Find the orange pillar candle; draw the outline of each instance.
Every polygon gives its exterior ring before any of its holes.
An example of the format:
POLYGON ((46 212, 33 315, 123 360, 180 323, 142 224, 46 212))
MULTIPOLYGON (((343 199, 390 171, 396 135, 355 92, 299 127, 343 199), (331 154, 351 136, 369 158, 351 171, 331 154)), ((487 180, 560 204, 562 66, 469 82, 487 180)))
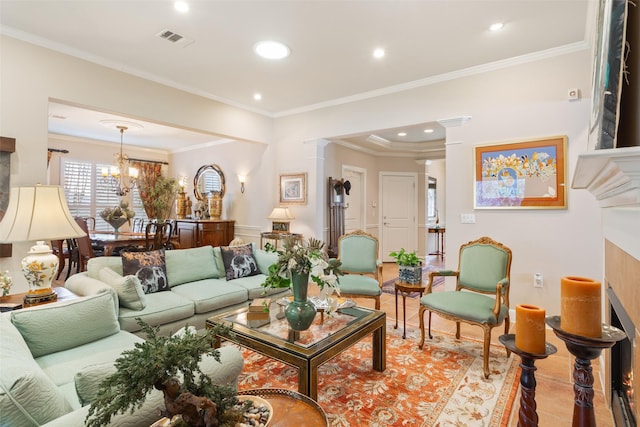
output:
POLYGON ((518 349, 531 354, 545 354, 546 348, 545 323, 545 310, 539 307, 531 305, 521 304, 516 306, 516 327, 515 344, 518 349))
POLYGON ((602 330, 601 309, 601 283, 589 278, 571 276, 561 277, 561 329, 566 332, 576 335, 597 338, 601 337, 602 330))

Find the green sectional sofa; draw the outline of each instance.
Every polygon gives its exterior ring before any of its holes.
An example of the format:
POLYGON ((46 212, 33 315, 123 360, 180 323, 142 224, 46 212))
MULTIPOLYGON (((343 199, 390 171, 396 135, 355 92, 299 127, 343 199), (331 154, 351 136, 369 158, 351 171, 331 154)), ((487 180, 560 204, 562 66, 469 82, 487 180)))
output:
MULTIPOLYGON (((26 426, 69 427, 83 426, 91 402, 96 392, 96 385, 114 371, 113 362, 125 350, 132 349, 142 338, 121 329, 112 292, 107 291, 67 301, 3 313, 0 317, 0 426, 21 427, 26 426)), ((237 386, 237 378, 244 365, 240 352, 235 346, 222 346, 220 363, 210 356, 203 357, 201 369, 217 383, 237 386)), ((120 415, 113 418, 110 426, 149 426, 158 419, 158 408, 163 406, 163 393, 155 389, 149 395, 144 404, 133 412, 120 415)))
MULTIPOLYGON (((263 297, 265 289, 261 285, 264 281, 270 265, 276 261, 277 254, 264 251, 251 246, 258 274, 227 280, 222 253, 224 248, 207 246, 187 249, 168 250, 164 253, 166 272, 169 290, 141 295, 139 288, 137 293, 133 291, 133 286, 123 285, 123 260, 118 256, 93 258, 89 261, 86 272, 71 276, 65 283, 65 287, 76 294, 84 296, 107 292, 112 294, 117 302, 118 319, 121 329, 137 334, 141 334, 140 326, 135 319, 140 318, 151 326, 158 326, 161 334, 169 334, 186 325, 190 325, 200 329, 204 328, 205 320, 211 316, 248 305, 253 299, 263 297)), ((280 297, 288 294, 289 290, 267 288, 267 295, 271 297, 280 297)))

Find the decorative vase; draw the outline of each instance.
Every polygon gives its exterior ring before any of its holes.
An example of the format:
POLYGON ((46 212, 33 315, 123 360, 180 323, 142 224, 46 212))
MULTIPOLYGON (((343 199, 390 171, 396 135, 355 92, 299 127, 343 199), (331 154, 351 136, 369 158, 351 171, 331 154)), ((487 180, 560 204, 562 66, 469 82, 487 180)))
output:
POLYGON ((399 272, 399 278, 401 282, 412 284, 420 284, 422 281, 422 265, 417 266, 398 266, 399 272))
POLYGON ((127 222, 127 218, 121 217, 123 218, 114 218, 110 220, 106 221, 114 228, 114 232, 117 234, 120 227, 126 222, 127 222))
POLYGON ((316 314, 316 309, 314 305, 307 300, 307 294, 309 279, 309 274, 298 274, 291 271, 291 284, 294 300, 285 308, 285 317, 293 330, 300 331, 306 330, 311 326, 316 314))
POLYGON ((211 219, 216 220, 221 220, 223 202, 220 193, 216 192, 209 198, 209 212, 211 219))

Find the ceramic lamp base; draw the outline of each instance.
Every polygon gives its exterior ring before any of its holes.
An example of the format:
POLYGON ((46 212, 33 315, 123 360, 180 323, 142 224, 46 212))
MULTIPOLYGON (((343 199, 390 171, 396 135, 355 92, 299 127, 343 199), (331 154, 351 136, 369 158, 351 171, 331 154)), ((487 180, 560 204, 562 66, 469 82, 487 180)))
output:
POLYGON ((58 257, 52 253, 51 248, 42 241, 38 241, 30 250, 26 257, 22 261, 21 265, 22 271, 29 285, 29 289, 24 301, 26 305, 33 305, 56 300, 57 296, 51 286, 54 277, 57 273, 59 262, 58 257))

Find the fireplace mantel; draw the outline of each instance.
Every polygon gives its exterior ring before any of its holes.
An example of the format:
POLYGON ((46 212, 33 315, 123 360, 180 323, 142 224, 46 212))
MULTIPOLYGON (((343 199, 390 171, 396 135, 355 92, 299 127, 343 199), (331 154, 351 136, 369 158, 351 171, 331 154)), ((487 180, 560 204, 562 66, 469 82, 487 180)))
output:
POLYGON ((571 188, 578 189, 587 189, 596 197, 601 207, 609 207, 627 205, 640 205, 640 147, 626 147, 622 148, 596 150, 579 155, 571 188))

